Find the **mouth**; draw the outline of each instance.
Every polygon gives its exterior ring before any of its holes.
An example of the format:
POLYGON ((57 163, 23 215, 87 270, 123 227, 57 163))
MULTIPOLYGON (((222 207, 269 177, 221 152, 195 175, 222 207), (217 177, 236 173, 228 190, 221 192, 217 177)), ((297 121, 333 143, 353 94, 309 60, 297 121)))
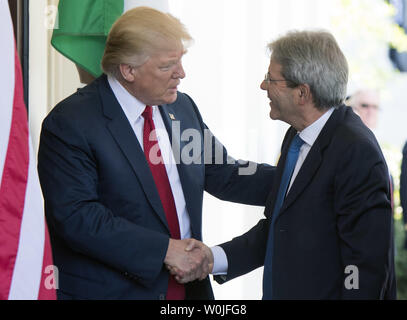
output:
POLYGON ((179 83, 174 86, 169 88, 170 91, 177 91, 178 89, 178 87, 179 83))

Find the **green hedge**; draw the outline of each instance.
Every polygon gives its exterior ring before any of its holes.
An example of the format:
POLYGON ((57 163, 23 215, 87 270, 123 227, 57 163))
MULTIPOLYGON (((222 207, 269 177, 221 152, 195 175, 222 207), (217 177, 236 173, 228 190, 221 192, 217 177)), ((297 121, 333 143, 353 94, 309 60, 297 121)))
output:
POLYGON ((403 247, 405 236, 404 228, 402 219, 395 219, 395 241, 396 249, 395 264, 396 270, 397 290, 398 300, 407 300, 407 251, 403 247))

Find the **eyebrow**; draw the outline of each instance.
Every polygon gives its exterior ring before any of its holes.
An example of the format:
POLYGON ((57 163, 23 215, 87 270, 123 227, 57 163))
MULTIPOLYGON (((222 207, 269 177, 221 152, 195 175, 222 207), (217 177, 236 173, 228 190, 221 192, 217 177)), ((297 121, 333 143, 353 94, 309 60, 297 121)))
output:
POLYGON ((171 64, 169 65, 178 63, 187 52, 187 50, 184 50, 180 58, 176 57, 172 58, 172 57, 167 60, 164 59, 164 60, 159 63, 165 65, 171 64))

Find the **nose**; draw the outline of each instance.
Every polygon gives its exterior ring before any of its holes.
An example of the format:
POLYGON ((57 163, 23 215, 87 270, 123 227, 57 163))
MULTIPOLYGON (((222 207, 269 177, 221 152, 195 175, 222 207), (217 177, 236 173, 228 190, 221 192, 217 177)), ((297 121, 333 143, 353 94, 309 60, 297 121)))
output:
POLYGON ((176 69, 174 71, 173 78, 181 79, 185 78, 186 75, 182 64, 180 61, 177 65, 176 69))
POLYGON ((267 90, 267 85, 265 80, 263 80, 260 85, 260 88, 263 90, 267 90))

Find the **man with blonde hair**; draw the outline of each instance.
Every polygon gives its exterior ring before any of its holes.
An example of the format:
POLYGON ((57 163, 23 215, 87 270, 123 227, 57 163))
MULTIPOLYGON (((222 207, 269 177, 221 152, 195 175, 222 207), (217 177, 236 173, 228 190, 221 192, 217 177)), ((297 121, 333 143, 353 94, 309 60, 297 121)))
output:
POLYGON ((38 169, 45 201, 47 219, 49 223, 55 261, 59 271, 59 283, 58 298, 64 299, 213 299, 213 293, 207 276, 210 271, 217 272, 212 260, 219 248, 210 249, 202 244, 200 248, 186 249, 192 238, 201 240, 203 190, 221 199, 255 205, 264 205, 273 179, 274 167, 259 165, 249 174, 243 174, 250 165, 234 161, 227 154, 226 150, 206 127, 196 105, 188 95, 178 92, 177 87, 185 76, 181 61, 191 37, 179 20, 169 14, 145 7, 138 7, 127 12, 115 22, 109 34, 102 63, 104 75, 58 104, 44 120, 41 136, 38 169), (166 268, 179 271, 188 281, 198 279, 186 285, 178 284, 166 268))

